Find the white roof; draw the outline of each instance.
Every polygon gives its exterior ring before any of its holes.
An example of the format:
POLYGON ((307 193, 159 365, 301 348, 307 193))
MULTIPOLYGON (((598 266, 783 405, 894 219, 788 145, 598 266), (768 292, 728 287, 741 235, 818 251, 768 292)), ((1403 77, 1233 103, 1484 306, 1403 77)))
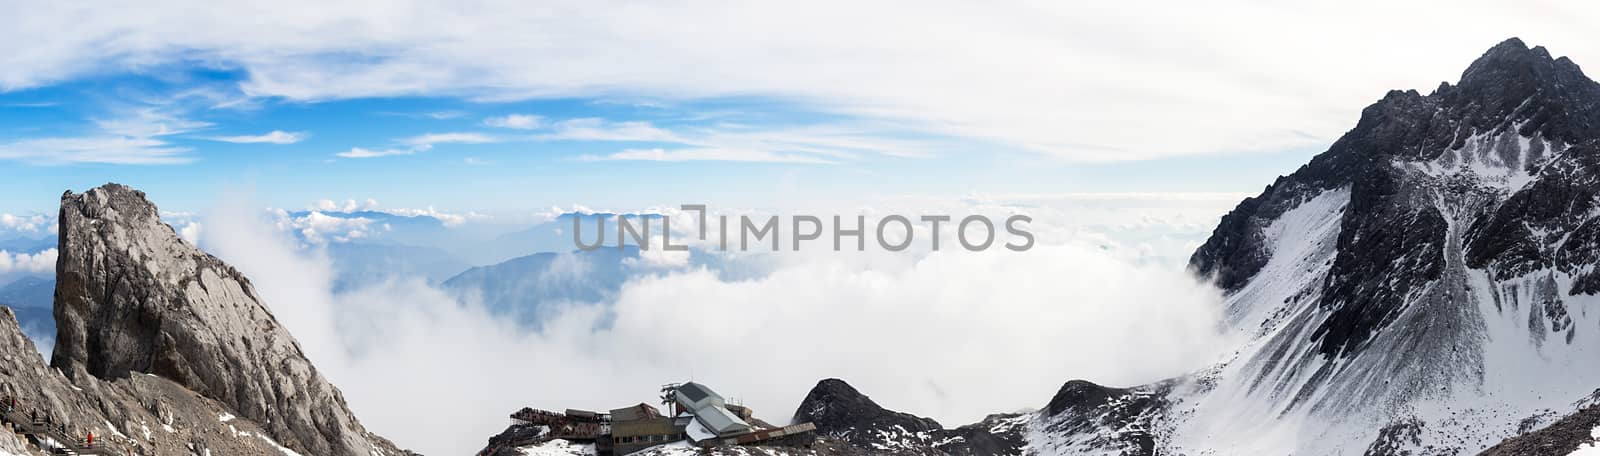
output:
POLYGON ((718 437, 715 433, 708 430, 697 420, 690 423, 685 429, 685 433, 690 441, 696 443, 718 437))
POLYGON ((694 414, 696 422, 704 426, 705 430, 716 435, 725 435, 749 431, 753 427, 741 419, 735 414, 725 408, 723 398, 706 386, 692 382, 677 386, 674 396, 675 400, 684 408, 694 414))
POLYGON ((731 433, 744 432, 750 430, 751 426, 728 410, 720 406, 708 406, 703 408, 695 410, 696 421, 702 423, 709 429, 719 435, 723 435, 731 433))

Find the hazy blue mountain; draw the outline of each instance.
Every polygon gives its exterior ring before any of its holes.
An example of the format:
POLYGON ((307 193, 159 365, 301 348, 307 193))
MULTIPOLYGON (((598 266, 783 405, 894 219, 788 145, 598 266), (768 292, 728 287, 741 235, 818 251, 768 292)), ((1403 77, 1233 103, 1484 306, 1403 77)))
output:
POLYGON ((15 253, 33 253, 57 247, 57 240, 52 235, 51 237, 41 238, 18 237, 0 238, 0 250, 15 253))
POLYGON ((52 308, 55 283, 54 277, 24 276, 0 288, 0 302, 15 307, 35 307, 48 309, 52 308))
POLYGON ((629 278, 651 269, 638 266, 639 249, 629 246, 624 249, 610 248, 562 253, 538 253, 515 258, 498 264, 472 268, 443 282, 444 288, 465 298, 480 299, 490 311, 536 326, 553 303, 595 303, 612 297, 629 278))
MULTIPOLYGON (((551 221, 537 224, 527 228, 499 235, 489 240, 462 248, 461 255, 474 264, 494 264, 507 261, 530 252, 565 252, 577 249, 572 233, 575 219, 580 220, 584 243, 593 243, 596 239, 596 231, 600 225, 600 219, 604 220, 604 245, 614 250, 617 244, 617 213, 597 213, 589 214, 565 213, 551 221)), ((659 214, 622 214, 636 227, 641 226, 640 219, 648 220, 652 242, 659 243, 662 227, 659 214)), ((637 245, 630 240, 626 244, 637 245)))
POLYGON ((55 333, 55 323, 53 317, 53 305, 55 282, 53 277, 24 276, 0 288, 0 303, 14 309, 19 323, 29 337, 34 338, 36 343, 42 345, 48 342, 40 338, 53 338, 55 333))
POLYGON ((422 278, 431 284, 436 284, 466 269, 471 265, 440 248, 394 244, 350 243, 338 243, 328 245, 327 250, 336 274, 334 285, 336 291, 397 278, 422 278))

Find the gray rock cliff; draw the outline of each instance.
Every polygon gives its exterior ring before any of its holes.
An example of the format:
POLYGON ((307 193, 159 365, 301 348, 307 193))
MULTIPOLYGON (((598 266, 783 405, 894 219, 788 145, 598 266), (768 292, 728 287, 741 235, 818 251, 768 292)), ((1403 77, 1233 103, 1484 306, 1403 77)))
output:
POLYGON ((308 360, 297 343, 260 300, 249 280, 225 263, 187 243, 159 218, 158 209, 139 191, 116 183, 78 193, 66 192, 61 200, 55 312, 57 336, 51 364, 77 383, 85 374, 105 381, 151 374, 174 382, 205 397, 216 400, 240 416, 260 424, 268 435, 288 448, 305 455, 362 456, 401 453, 391 443, 366 431, 349 409, 339 390, 329 383, 308 360))

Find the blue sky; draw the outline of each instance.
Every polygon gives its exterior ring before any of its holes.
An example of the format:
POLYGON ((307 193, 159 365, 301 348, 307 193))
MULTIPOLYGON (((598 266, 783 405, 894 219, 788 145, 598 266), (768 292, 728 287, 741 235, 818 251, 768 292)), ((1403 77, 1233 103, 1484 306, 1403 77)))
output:
POLYGON ((273 207, 304 208, 319 200, 374 199, 382 206, 512 215, 559 205, 629 208, 703 201, 779 209, 788 200, 854 202, 866 195, 958 196, 973 193, 1183 192, 1253 192, 1303 163, 1355 122, 1361 109, 1391 88, 1429 88, 1454 79, 1473 57, 1514 34, 1582 62, 1600 60, 1587 43, 1592 7, 1554 7, 1566 20, 1551 20, 1552 11, 1473 2, 1442 13, 1428 4, 1268 5, 1245 1, 1141 8, 1136 5, 927 3, 916 8, 850 2, 801 5, 688 3, 671 7, 564 2, 533 5, 489 2, 399 2, 382 11, 311 3, 268 8, 204 2, 157 10, 88 3, 40 5, 0 21, 0 41, 33 44, 0 59, 0 212, 53 213, 58 193, 117 180, 146 190, 168 211, 201 211, 223 196, 245 193, 273 207), (1445 13, 1451 19, 1391 27, 1380 18, 1445 13))
POLYGON ((749 97, 667 102, 641 99, 573 98, 487 102, 453 97, 380 97, 317 101, 248 96, 237 89, 247 74, 174 64, 150 70, 86 78, 0 94, 0 142, 17 150, 45 140, 102 140, 114 143, 65 154, 12 150, 0 166, 0 188, 12 213, 49 212, 61 190, 80 190, 113 180, 146 190, 169 211, 201 211, 222 194, 245 192, 276 207, 300 208, 322 199, 377 199, 385 207, 438 207, 449 210, 506 213, 573 204, 632 207, 708 200, 751 205, 799 193, 808 198, 845 200, 859 194, 957 196, 974 191, 1011 193, 1173 191, 1250 191, 1314 152, 1304 148, 1269 153, 1094 163, 1065 161, 991 141, 936 134, 870 119, 820 112, 774 97, 749 97), (113 142, 120 139, 151 141, 130 145, 113 142), (697 157, 697 150, 729 148, 697 157), (1252 179, 1237 179, 1238 172, 1252 173, 1252 179))

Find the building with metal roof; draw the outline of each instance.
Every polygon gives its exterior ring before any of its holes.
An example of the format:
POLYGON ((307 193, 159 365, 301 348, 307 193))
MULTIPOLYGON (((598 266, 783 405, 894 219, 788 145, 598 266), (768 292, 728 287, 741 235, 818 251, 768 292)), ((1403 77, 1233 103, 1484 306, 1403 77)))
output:
POLYGON ((726 408, 724 398, 704 385, 692 382, 688 382, 674 388, 671 395, 674 402, 683 410, 693 414, 695 420, 707 430, 719 436, 734 435, 751 431, 755 428, 726 408))

